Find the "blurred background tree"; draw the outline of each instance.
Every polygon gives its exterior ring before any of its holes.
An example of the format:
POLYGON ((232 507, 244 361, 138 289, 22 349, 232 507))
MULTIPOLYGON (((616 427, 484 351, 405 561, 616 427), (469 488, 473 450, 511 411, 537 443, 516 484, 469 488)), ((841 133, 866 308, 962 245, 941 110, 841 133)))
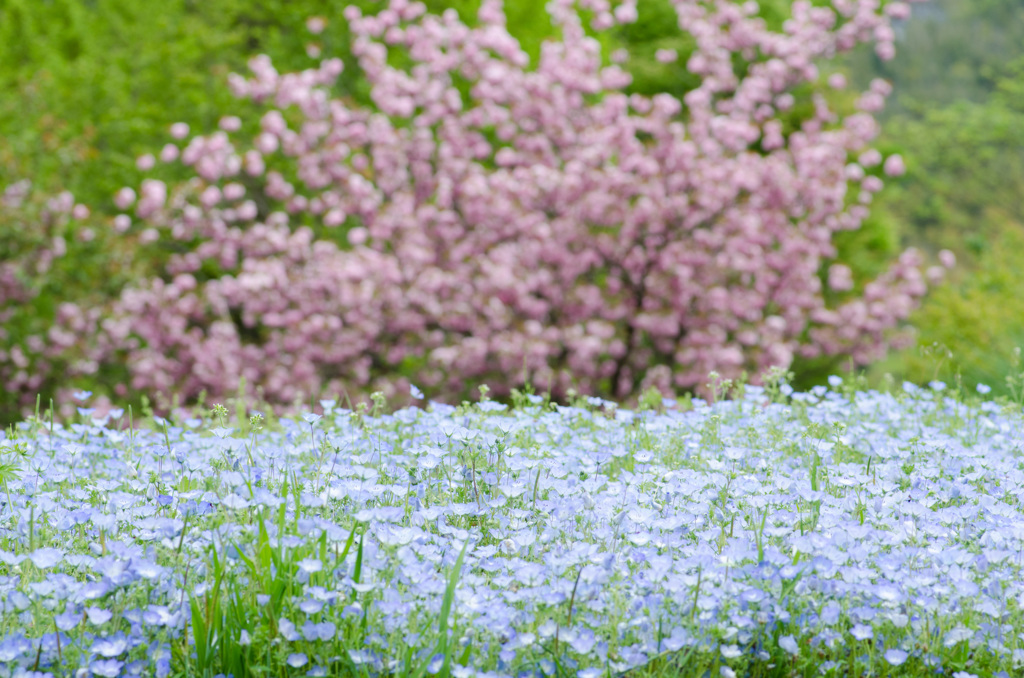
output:
MULTIPOLYGON (((347 61, 349 37, 341 12, 350 3, 372 13, 381 7, 379 0, 168 0, 157 7, 146 0, 0 0, 0 179, 0 189, 26 177, 45 195, 67 190, 93 209, 94 221, 52 225, 44 236, 64 240, 67 252, 56 260, 48 277, 3 325, 14 334, 36 333, 51 321, 59 300, 108 295, 131 277, 124 252, 133 243, 99 226, 116 213, 112 197, 121 186, 137 186, 142 175, 135 162, 140 155, 160 152, 173 122, 185 121, 197 132, 213 130, 224 111, 243 112, 248 104, 236 100, 225 85, 229 72, 245 72, 249 56, 266 52, 282 72, 314 66, 319 55, 338 55, 347 61), (315 15, 327 19, 323 32, 312 35, 306 21, 315 15)), ((897 59, 884 63, 867 47, 823 66, 825 72, 845 71, 854 86, 831 97, 853 96, 877 76, 891 81, 895 91, 882 114, 883 136, 876 145, 886 154, 901 152, 909 168, 905 177, 888 180, 863 228, 839 239, 840 259, 851 266, 859 283, 871 278, 907 244, 933 253, 946 246, 959 256, 960 268, 913 319, 919 331, 918 346, 894 355, 870 371, 876 382, 886 372, 915 381, 962 376, 968 386, 981 381, 1001 390, 1014 347, 1024 342, 1024 318, 1017 306, 1024 260, 1021 236, 1024 151, 1024 5, 1018 0, 932 0, 914 6, 912 18, 897 23, 897 59)), ((639 0, 639 21, 599 36, 607 54, 626 46, 632 55, 625 67, 635 76, 631 91, 684 93, 696 84, 684 66, 692 45, 678 30, 670 0, 639 0), (664 64, 655 58, 659 50, 675 50, 679 58, 664 64)), ((552 29, 542 0, 506 2, 509 28, 534 59, 552 29)), ((0 217, 0 240, 8 257, 25 250, 25 219, 0 217)), ((794 365, 800 386, 818 383, 843 364, 834 361, 794 365)), ((367 95, 357 69, 349 66, 337 83, 338 92, 362 101, 367 95)), ((480 0, 427 1, 430 12, 451 8, 471 22, 480 0)), ((782 24, 791 0, 763 0, 760 13, 771 24, 782 24)), ((16 404, 0 394, 0 421, 16 419, 16 404)), ((176 181, 184 168, 171 166, 165 178, 176 181)), ((806 112, 792 111, 794 125, 806 112)))
POLYGON ((859 49, 843 61, 855 89, 880 76, 892 82, 894 92, 880 117, 883 131, 878 145, 883 151, 902 153, 908 167, 905 176, 889 181, 873 207, 873 218, 892 224, 901 243, 932 251, 947 247, 958 256, 958 268, 911 319, 918 332, 916 346, 894 354, 869 370, 876 384, 886 372, 917 383, 937 379, 952 383, 959 378, 969 390, 981 382, 1006 395, 1006 378, 1015 368, 1014 349, 1024 345, 1024 146, 1024 4, 1017 0, 934 0, 914 7, 912 19, 898 23, 898 59, 882 63, 871 51, 859 49))
POLYGON ((858 49, 844 60, 854 85, 862 85, 876 77, 883 77, 894 85, 894 92, 880 118, 885 119, 909 114, 921 116, 932 110, 961 102, 985 103, 1006 78, 1014 75, 1013 60, 1024 52, 1024 5, 1018 0, 930 0, 923 4, 914 4, 912 18, 894 22, 898 43, 899 58, 884 63, 870 50, 858 49))

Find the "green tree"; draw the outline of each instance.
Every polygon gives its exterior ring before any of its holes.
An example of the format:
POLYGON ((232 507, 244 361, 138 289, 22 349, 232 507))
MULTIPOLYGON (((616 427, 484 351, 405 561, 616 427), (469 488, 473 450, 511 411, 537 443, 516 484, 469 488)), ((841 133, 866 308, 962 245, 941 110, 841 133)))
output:
POLYGON ((898 36, 898 58, 887 62, 880 60, 871 50, 859 48, 845 61, 854 84, 863 85, 875 77, 882 77, 893 84, 894 92, 882 116, 884 120, 901 114, 925 115, 928 111, 962 101, 985 102, 998 88, 1000 82, 1011 75, 1011 60, 1024 53, 1024 5, 1018 0, 930 0, 922 4, 915 4, 910 18, 893 24, 898 36))
POLYGON ((959 263, 957 272, 929 298, 911 320, 918 330, 917 344, 872 368, 876 379, 886 372, 920 383, 935 378, 950 381, 959 376, 969 389, 980 382, 1006 394, 1005 376, 1013 369, 1014 349, 1024 344, 1020 295, 1024 265, 1024 101, 1024 5, 1015 0, 934 0, 934 4, 916 6, 897 48, 903 57, 886 65, 861 51, 846 61, 854 81, 865 82, 874 77, 884 77, 894 84, 894 97, 886 114, 880 148, 903 153, 908 172, 898 180, 889 182, 876 203, 873 216, 895 225, 901 241, 932 251, 945 247, 956 253, 959 263))

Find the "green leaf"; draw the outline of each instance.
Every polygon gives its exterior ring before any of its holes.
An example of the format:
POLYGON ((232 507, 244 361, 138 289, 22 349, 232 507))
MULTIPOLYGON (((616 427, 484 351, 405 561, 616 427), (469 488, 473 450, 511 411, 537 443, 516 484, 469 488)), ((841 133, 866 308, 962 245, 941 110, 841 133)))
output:
POLYGON ((199 671, 204 672, 207 666, 207 626, 199 603, 197 599, 190 595, 190 601, 192 628, 199 671))

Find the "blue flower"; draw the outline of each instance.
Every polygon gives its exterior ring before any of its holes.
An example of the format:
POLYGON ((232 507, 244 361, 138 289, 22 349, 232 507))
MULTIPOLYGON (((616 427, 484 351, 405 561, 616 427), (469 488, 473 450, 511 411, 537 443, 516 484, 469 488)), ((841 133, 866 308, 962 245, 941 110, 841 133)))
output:
POLYGON ((799 654, 799 646, 793 635, 786 635, 781 637, 780 636, 778 643, 780 648, 792 655, 795 656, 799 654))
POLYGON ((115 678, 119 675, 124 663, 114 659, 108 659, 104 660, 98 660, 92 663, 90 667, 94 675, 106 678, 115 678))
POLYGON ((289 641, 299 640, 301 636, 299 634, 294 624, 286 618, 283 617, 278 620, 278 631, 282 637, 289 641))
POLYGON ((92 645, 92 651, 104 657, 109 658, 117 657, 127 651, 128 647, 128 641, 122 632, 107 638, 97 638, 92 645))
POLYGON ((856 624, 851 628, 850 632, 853 637, 859 641, 862 641, 874 638, 874 636, 872 627, 864 624, 856 624))
POLYGON ((331 622, 315 623, 308 621, 302 627, 303 635, 307 641, 314 641, 318 640, 325 641, 330 641, 335 637, 336 631, 336 625, 331 622))
POLYGON ((64 552, 59 549, 46 547, 38 549, 28 555, 29 558, 36 567, 40 569, 47 569, 53 567, 58 564, 63 560, 64 552))
POLYGON ((109 610, 93 607, 86 607, 85 613, 90 623, 96 625, 102 625, 109 621, 113 617, 113 613, 109 610))
POLYGON ((885 660, 891 665, 898 666, 904 663, 908 657, 908 652, 895 648, 890 648, 884 654, 885 660))

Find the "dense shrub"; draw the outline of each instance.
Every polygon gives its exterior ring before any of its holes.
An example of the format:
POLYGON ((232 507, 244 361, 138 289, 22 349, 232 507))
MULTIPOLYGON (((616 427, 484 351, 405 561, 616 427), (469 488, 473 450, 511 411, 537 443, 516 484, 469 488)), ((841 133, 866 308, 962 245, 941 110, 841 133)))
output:
MULTIPOLYGON (((126 290, 98 330, 86 364, 117 362, 131 369, 131 388, 186 397, 234 392, 242 379, 281 404, 320 390, 394 389, 402 374, 435 391, 454 395, 480 379, 509 388, 525 381, 560 392, 572 386, 624 396, 651 384, 667 390, 698 387, 711 369, 729 377, 791 362, 795 355, 847 354, 860 364, 879 356, 926 288, 911 251, 859 295, 845 295, 852 285, 849 268, 834 264, 833 234, 858 228, 880 186, 881 155, 863 149, 878 130, 868 111, 878 110, 889 88, 879 81, 857 101, 862 111, 840 118, 808 83, 819 79, 815 61, 874 37, 886 58, 893 50, 886 16, 865 3, 837 2, 835 10, 797 2, 782 32, 770 31, 753 5, 676 3, 679 19, 696 43, 686 65, 701 81, 683 97, 622 95, 630 79, 623 69, 602 62, 599 43, 587 35, 572 2, 553 3, 552 18, 562 38, 544 45, 536 70, 506 27, 500 4, 483 3, 477 28, 468 27, 453 13, 422 16, 424 6, 397 1, 375 18, 346 9, 375 110, 331 95, 342 61, 327 58, 317 69, 280 75, 266 57, 252 60, 253 78, 231 77, 236 94, 270 104, 253 139, 238 117, 225 116, 219 132, 183 143, 179 156, 198 176, 173 190, 151 178, 138 191, 136 233, 173 253, 161 277, 126 290), (802 91, 811 99, 810 117, 791 130, 781 121, 802 91)), ((587 2, 596 29, 632 21, 635 6, 587 2)), ((898 156, 884 162, 888 174, 902 171, 898 156)), ((126 208, 137 196, 126 188, 119 199, 126 208)), ((885 11, 903 15, 906 5, 892 2, 885 11)), ((162 155, 172 161, 180 150, 172 144, 162 155)))
MULTIPOLYGON (((169 252, 156 248, 127 262, 137 238, 114 234, 106 222, 118 212, 111 198, 121 186, 138 184, 154 150, 163 145, 169 124, 179 120, 205 130, 215 125, 221 111, 231 107, 255 127, 260 108, 234 99, 225 82, 230 71, 244 68, 247 57, 256 51, 272 55, 279 68, 302 69, 320 53, 349 56, 350 33, 340 13, 347 4, 376 7, 376 0, 339 1, 307 0, 163 2, 158 13, 145 0, 99 0, 95 2, 0 0, 0 174, 0 187, 11 188, 0 214, 0 267, 4 272, 4 290, 0 295, 0 373, 5 379, 0 394, 0 425, 8 425, 40 397, 45 407, 65 378, 64 341, 48 341, 45 334, 63 303, 72 302, 89 309, 117 295, 130 277, 162 270, 169 252), (60 205, 70 200, 90 205, 91 219, 58 218, 45 204, 60 205), (326 19, 319 33, 311 35, 306 24, 311 15, 326 19)), ((540 0, 524 0, 509 7, 509 28, 533 57, 539 54, 540 41, 553 31, 540 0)), ((334 92, 368 103, 367 88, 357 69, 350 69, 334 84, 334 92)), ((124 368, 110 364, 79 383, 89 390, 105 391, 105 384, 123 380, 124 368)), ((463 17, 474 18, 479 1, 431 2, 430 9, 456 8, 463 17)), ((187 179, 187 168, 166 167, 162 178, 174 182, 187 179)))
MULTIPOLYGON (((129 279, 163 269, 171 252, 159 247, 131 257, 140 234, 120 235, 110 230, 109 219, 118 213, 112 199, 121 186, 138 183, 153 154, 165 143, 167 127, 177 120, 205 129, 215 125, 222 110, 231 107, 256 129, 260 107, 236 100, 225 85, 230 71, 244 68, 247 57, 256 51, 272 55, 277 65, 296 70, 310 65, 320 53, 348 55, 350 35, 340 13, 349 2, 314 0, 270 0, 258 3, 220 0, 162 2, 158 13, 144 0, 99 0, 95 2, 0 0, 0 180, 0 188, 11 188, 0 212, 0 264, 4 281, 0 297, 0 378, 0 425, 6 426, 40 398, 45 408, 51 398, 68 403, 57 391, 68 375, 67 366, 84 358, 64 351, 82 328, 47 338, 47 330, 68 301, 95 314, 103 303, 117 296, 129 279), (46 206, 88 203, 92 217, 75 220, 46 206), (312 15, 326 20, 317 34, 310 34, 306 23, 312 15)), ((511 27, 534 52, 549 26, 540 2, 516 2, 510 16, 511 27)), ((124 366, 109 363, 78 383, 90 390, 104 391, 106 384, 125 380, 124 366)), ((365 84, 353 68, 336 82, 333 91, 368 102, 365 84)), ((188 168, 167 166, 163 177, 173 183, 188 178, 188 168)), ((469 13, 475 2, 430 2, 432 8, 454 5, 469 13)), ((354 0, 354 4, 374 8, 377 0, 354 0)))
MULTIPOLYGON (((113 283, 100 298, 107 298, 118 290, 118 273, 115 269, 120 257, 116 247, 106 249, 103 236, 91 229, 75 229, 75 221, 88 216, 88 207, 75 203, 72 194, 65 192, 44 201, 33 195, 30 181, 23 180, 7 187, 0 198, 0 250, 4 255, 0 260, 0 384, 0 412, 8 422, 18 415, 18 406, 29 407, 37 394, 54 393, 63 374, 96 370, 94 365, 68 364, 74 358, 66 351, 74 345, 76 337, 71 328, 51 327, 59 312, 54 303, 56 289, 78 286, 102 292, 104 286, 113 283), (89 263, 85 271, 68 261, 68 248, 77 248, 76 264, 89 263), (94 281, 86 271, 104 273, 94 281)), ((93 324, 98 320, 100 308, 79 312, 93 324)))
MULTIPOLYGON (((104 216, 117 214, 110 198, 125 183, 137 183, 141 173, 135 160, 164 139, 169 122, 183 119, 199 125, 215 125, 218 111, 233 102, 222 82, 231 69, 244 67, 244 54, 262 49, 298 67, 310 62, 302 46, 311 41, 304 20, 324 2, 268 2, 256 4, 222 0, 199 3, 169 0, 154 13, 151 3, 129 0, 26 2, 19 0, 0 0, 0 175, 0 188, 7 191, 0 210, 0 365, 0 425, 7 425, 40 397, 44 408, 72 373, 95 370, 72 351, 82 327, 63 323, 63 330, 47 333, 69 301, 91 318, 134 276, 154 269, 132 253, 134 240, 112 232, 104 216), (78 219, 70 213, 75 204, 89 204, 79 208, 78 219)), ((124 379, 124 367, 108 365, 86 382, 124 379)), ((332 48, 340 47, 344 36, 332 29, 319 39, 332 48)))

